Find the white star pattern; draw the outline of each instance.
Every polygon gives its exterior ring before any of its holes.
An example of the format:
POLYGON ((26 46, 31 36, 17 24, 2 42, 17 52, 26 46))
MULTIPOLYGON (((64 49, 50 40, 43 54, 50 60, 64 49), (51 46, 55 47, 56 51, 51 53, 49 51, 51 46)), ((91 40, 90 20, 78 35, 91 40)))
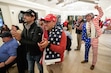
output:
POLYGON ((55 44, 55 41, 53 41, 53 44, 55 44))
POLYGON ((57 54, 58 57, 61 55, 57 54))
POLYGON ((61 35, 58 37, 61 38, 61 35))
POLYGON ((63 31, 61 30, 60 30, 61 32, 63 31))
POLYGON ((58 41, 58 38, 56 38, 56 41, 58 41))
POLYGON ((54 29, 51 30, 54 31, 54 29))
MULTIPOLYGON (((61 30, 62 32, 61 28, 53 28, 49 33, 49 37, 48 41, 50 41, 50 43, 57 45, 59 45, 60 44, 61 34, 62 33, 61 30)), ((47 47, 46 50, 47 53, 46 54, 45 59, 47 60, 60 58, 60 54, 56 52, 53 51, 47 47)))
POLYGON ((47 48, 47 51, 49 51, 49 48, 47 48))
POLYGON ((47 58, 49 58, 48 54, 46 57, 47 58))
POLYGON ((51 38, 51 41, 53 41, 53 38, 51 38))
POLYGON ((51 50, 49 53, 50 54, 52 54, 51 50))
POLYGON ((56 52, 53 53, 56 54, 56 52))
POLYGON ((56 33, 59 34, 59 32, 56 33))
POLYGON ((57 45, 61 44, 59 43, 58 41, 57 45))
POLYGON ((54 58, 54 55, 51 56, 54 58))
POLYGON ((56 35, 53 36, 56 37, 56 35))
POLYGON ((57 30, 58 29, 54 30, 57 31, 57 30))

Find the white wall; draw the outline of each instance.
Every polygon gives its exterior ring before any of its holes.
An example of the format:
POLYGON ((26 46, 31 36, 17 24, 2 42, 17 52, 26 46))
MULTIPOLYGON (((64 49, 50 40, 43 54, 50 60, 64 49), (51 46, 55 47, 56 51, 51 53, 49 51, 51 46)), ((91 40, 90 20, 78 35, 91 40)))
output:
POLYGON ((10 24, 12 24, 11 17, 10 13, 8 12, 10 11, 9 6, 2 3, 0 3, 0 6, 2 13, 5 24, 7 24, 10 28, 10 24))
MULTIPOLYGON (((21 26, 20 23, 18 21, 18 13, 22 10, 26 11, 28 9, 32 9, 36 11, 37 13, 38 11, 38 18, 44 17, 45 15, 49 13, 53 13, 59 15, 61 15, 62 22, 64 22, 66 20, 68 15, 75 15, 73 16, 78 15, 85 15, 86 13, 93 12, 94 14, 98 14, 98 12, 96 11, 60 11, 56 9, 51 8, 53 9, 49 8, 49 10, 46 6, 46 8, 37 7, 35 3, 33 7, 32 5, 34 4, 29 5, 25 4, 26 3, 20 2, 23 4, 19 5, 20 3, 18 5, 12 4, 8 3, 10 4, 5 3, 1 3, 0 1, 0 7, 2 11, 4 19, 4 21, 10 28, 12 24, 17 25, 18 25, 22 28, 23 28, 21 23, 21 26)), ((111 17, 111 13, 110 15, 111 11, 110 9, 106 11, 104 10, 103 9, 104 13, 104 17, 103 15, 102 20, 105 20, 106 17, 109 17, 107 18, 111 17)))
POLYGON ((21 10, 25 11, 29 9, 32 9, 36 12, 38 12, 38 18, 44 17, 46 15, 46 11, 38 9, 26 7, 22 6, 12 5, 8 4, 10 5, 4 3, 0 3, 0 7, 2 11, 3 17, 5 24, 7 24, 10 29, 11 27, 11 25, 18 25, 22 30, 23 28, 22 24, 19 23, 18 18, 18 14, 21 10))
POLYGON ((63 11, 62 13, 62 17, 61 18, 63 23, 65 21, 69 15, 73 16, 82 15, 86 15, 86 14, 91 12, 95 14, 99 14, 98 13, 97 11, 63 11))
POLYGON ((12 24, 17 25, 19 25, 22 29, 23 27, 21 26, 23 25, 19 23, 18 20, 18 15, 21 10, 24 11, 29 10, 27 9, 32 9, 36 12, 38 12, 38 18, 40 18, 44 16, 45 16, 45 11, 41 10, 33 9, 34 8, 23 7, 10 5, 9 7, 10 11, 11 18, 12 20, 12 24))
MULTIPOLYGON (((93 14, 98 15, 98 11, 97 10, 94 10, 90 11, 62 11, 61 14, 61 18, 63 23, 67 18, 67 16, 72 15, 74 16, 79 15, 86 15, 88 13, 95 13, 93 14)), ((103 13, 104 13, 103 17, 100 19, 104 21, 106 17, 109 18, 111 18, 111 8, 108 10, 107 11, 103 9, 103 13)))
POLYGON ((111 8, 105 12, 105 17, 110 18, 111 18, 111 8))

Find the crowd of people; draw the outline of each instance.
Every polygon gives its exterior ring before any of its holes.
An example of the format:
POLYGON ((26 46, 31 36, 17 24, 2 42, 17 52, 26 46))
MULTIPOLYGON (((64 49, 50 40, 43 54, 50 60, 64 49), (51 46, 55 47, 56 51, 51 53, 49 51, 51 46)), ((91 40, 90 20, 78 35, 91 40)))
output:
POLYGON ((90 68, 92 70, 94 69, 97 61, 98 47, 98 39, 102 33, 101 28, 99 25, 99 21, 103 15, 103 12, 100 6, 95 6, 95 9, 98 10, 99 13, 100 14, 95 17, 93 13, 87 13, 85 17, 86 21, 85 22, 83 16, 78 16, 77 21, 71 22, 73 21, 67 21, 67 20, 63 23, 63 27, 58 21, 57 16, 53 14, 49 14, 39 20, 39 21, 37 24, 35 21, 37 17, 36 12, 31 9, 30 9, 21 13, 25 14, 24 15, 24 21, 23 26, 24 26, 23 30, 19 29, 20 28, 16 25, 12 25, 10 30, 7 25, 3 25, 3 28, 0 35, 1 38, 4 43, 0 46, 0 73, 6 73, 7 69, 12 65, 15 63, 17 63, 18 72, 21 73, 35 73, 34 70, 35 64, 36 62, 39 72, 40 73, 44 73, 43 64, 43 62, 45 62, 47 69, 48 72, 51 73, 62 73, 63 65, 62 66, 64 59, 64 54, 65 50, 70 51, 71 51, 71 46, 73 37, 71 36, 72 34, 72 29, 76 29, 77 39, 77 45, 76 49, 73 50, 78 51, 81 49, 81 42, 84 42, 85 44, 85 53, 84 60, 80 63, 88 63, 89 58, 88 56, 90 48, 92 45, 93 55, 92 64, 90 68), (71 25, 74 24, 73 26, 71 25))

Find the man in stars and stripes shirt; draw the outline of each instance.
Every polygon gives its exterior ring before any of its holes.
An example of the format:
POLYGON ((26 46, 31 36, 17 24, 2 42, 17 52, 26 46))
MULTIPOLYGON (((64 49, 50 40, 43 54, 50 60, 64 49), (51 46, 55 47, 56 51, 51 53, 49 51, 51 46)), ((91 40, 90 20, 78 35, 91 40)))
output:
POLYGON ((67 39, 65 33, 61 28, 61 27, 56 24, 57 22, 57 18, 56 16, 52 14, 48 14, 44 19, 45 30, 46 30, 44 33, 44 37, 42 41, 39 43, 38 44, 42 51, 45 50, 45 62, 47 66, 47 69, 49 73, 62 73, 62 63, 64 56, 64 52, 66 48, 66 41, 67 39))

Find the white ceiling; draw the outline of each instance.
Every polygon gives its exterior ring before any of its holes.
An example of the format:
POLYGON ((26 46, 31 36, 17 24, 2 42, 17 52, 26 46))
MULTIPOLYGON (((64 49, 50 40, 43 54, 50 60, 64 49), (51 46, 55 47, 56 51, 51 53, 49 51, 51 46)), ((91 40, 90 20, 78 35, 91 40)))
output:
POLYGON ((57 5, 58 1, 62 1, 60 0, 49 0, 51 1, 47 0, 0 0, 0 2, 3 2, 12 4, 16 4, 20 5, 18 4, 23 5, 24 3, 25 6, 32 7, 45 10, 49 10, 46 8, 54 9, 62 11, 90 11, 95 10, 94 7, 96 4, 93 2, 98 1, 98 5, 102 7, 103 10, 106 10, 111 12, 111 0, 62 0, 63 2, 58 4, 57 5), (84 1, 90 1, 88 2, 82 2, 84 1))
POLYGON ((90 1, 95 2, 93 1, 98 1, 98 5, 102 7, 104 10, 108 9, 108 7, 111 7, 110 4, 111 6, 111 0, 81 0, 83 1, 79 0, 78 1, 76 0, 62 0, 65 1, 59 4, 55 4, 57 3, 59 3, 57 2, 61 0, 49 0, 51 1, 47 0, 27 0, 25 1, 29 1, 40 4, 50 7, 58 9, 64 11, 87 11, 94 10, 94 6, 97 5, 95 3, 83 2, 84 1, 90 1))

